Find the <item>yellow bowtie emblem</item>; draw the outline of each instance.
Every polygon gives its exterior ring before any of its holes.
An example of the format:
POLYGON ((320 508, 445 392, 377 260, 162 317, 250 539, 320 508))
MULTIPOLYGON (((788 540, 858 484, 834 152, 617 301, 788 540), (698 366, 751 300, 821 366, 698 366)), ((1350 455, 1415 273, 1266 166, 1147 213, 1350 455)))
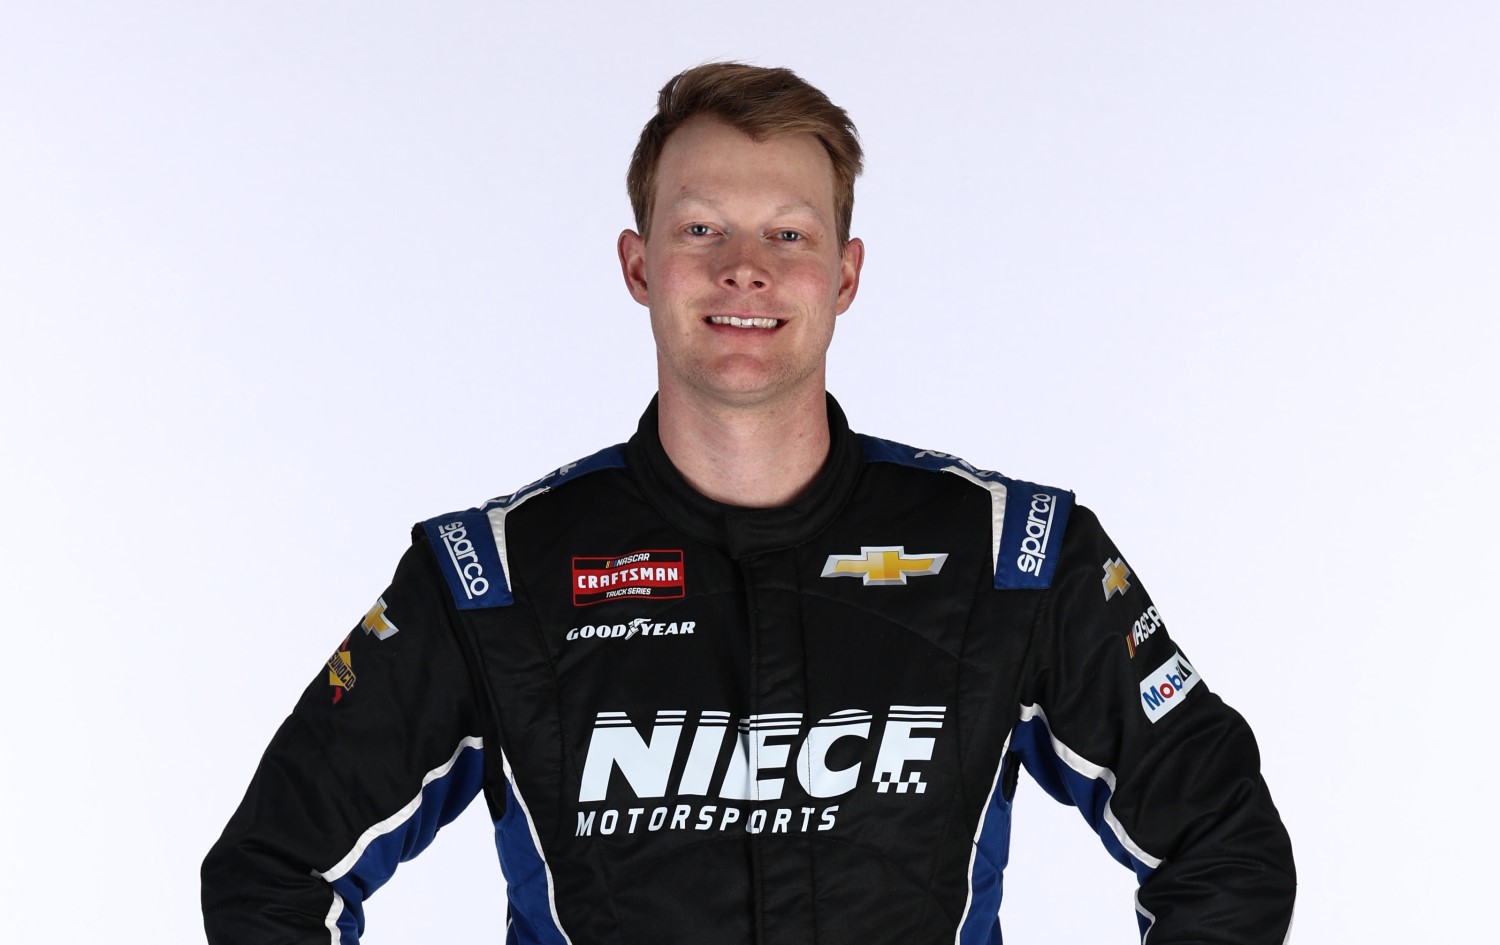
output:
POLYGON ((399 628, 386 617, 387 605, 383 598, 378 599, 363 618, 361 624, 364 631, 368 634, 373 634, 378 640, 384 640, 400 631, 399 628))
POLYGON ((821 577, 861 577, 864 585, 905 585, 909 576, 935 575, 939 573, 948 555, 944 553, 937 553, 907 556, 903 546, 862 546, 860 555, 829 555, 821 577))
POLYGON ((1123 595, 1130 589, 1131 585, 1128 579, 1131 573, 1130 569, 1126 566, 1121 558, 1108 560, 1103 564, 1104 574, 1102 583, 1105 599, 1108 600, 1116 593, 1123 595))

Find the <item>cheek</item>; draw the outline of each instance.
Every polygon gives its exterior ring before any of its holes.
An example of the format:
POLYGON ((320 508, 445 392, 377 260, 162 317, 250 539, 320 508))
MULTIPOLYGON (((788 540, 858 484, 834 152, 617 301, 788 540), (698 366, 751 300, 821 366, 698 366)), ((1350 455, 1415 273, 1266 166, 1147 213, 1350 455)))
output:
POLYGON ((670 298, 675 298, 691 291, 701 290, 705 276, 702 265, 686 259, 677 258, 662 260, 650 270, 652 290, 663 293, 670 298))
POLYGON ((794 290, 800 297, 820 299, 836 297, 839 283, 839 269, 836 264, 831 265, 822 259, 804 261, 786 271, 783 275, 782 281, 784 285, 794 290))

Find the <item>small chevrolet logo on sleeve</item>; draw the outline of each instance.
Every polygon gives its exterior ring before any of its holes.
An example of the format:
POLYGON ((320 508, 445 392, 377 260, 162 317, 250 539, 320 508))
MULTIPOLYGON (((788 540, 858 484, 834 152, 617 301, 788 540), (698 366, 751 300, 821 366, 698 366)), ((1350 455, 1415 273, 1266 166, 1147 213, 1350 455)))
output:
POLYGON ((1108 600, 1117 593, 1123 595, 1130 589, 1131 585, 1129 578, 1131 571, 1124 563, 1122 559, 1117 557, 1106 561, 1103 566, 1104 573, 1102 583, 1105 599, 1108 600))
POLYGON ((906 585, 908 576, 937 575, 948 557, 947 553, 906 556, 903 546, 861 546, 861 555, 830 555, 822 572, 821 577, 834 577, 845 576, 862 578, 864 585, 906 585))
POLYGON ((361 625, 366 634, 373 634, 378 640, 384 640, 400 631, 399 628, 388 619, 386 615, 387 604, 381 596, 362 619, 361 625))

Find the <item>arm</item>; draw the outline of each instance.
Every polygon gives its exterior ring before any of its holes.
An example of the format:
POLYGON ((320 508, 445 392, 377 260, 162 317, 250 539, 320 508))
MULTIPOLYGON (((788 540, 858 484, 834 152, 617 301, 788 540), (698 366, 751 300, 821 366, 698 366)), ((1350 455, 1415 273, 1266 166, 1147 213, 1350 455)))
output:
POLYGON ((1068 524, 1057 575, 1039 614, 1028 660, 1028 686, 1012 745, 1031 774, 1055 798, 1078 807, 1115 858, 1134 869, 1141 882, 1136 906, 1142 935, 1152 945, 1175 943, 1283 943, 1290 925, 1296 883, 1290 842, 1260 772, 1258 748, 1246 721, 1208 689, 1185 653, 1172 641, 1145 590, 1091 513, 1079 507, 1068 524))
POLYGON ((441 826, 451 821, 482 788, 484 768, 479 708, 441 579, 426 539, 418 537, 399 565, 390 587, 319 671, 269 745, 240 806, 202 865, 202 902, 210 943, 355 943, 363 929, 363 900, 388 879, 398 864, 423 850, 441 826))

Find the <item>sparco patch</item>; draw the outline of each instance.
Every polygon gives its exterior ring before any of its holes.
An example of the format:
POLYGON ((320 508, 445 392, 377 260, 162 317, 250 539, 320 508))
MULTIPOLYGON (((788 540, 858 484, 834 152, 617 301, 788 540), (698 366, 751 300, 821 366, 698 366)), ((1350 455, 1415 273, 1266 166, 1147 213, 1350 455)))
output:
POLYGON ((490 513, 471 509, 427 520, 423 527, 454 599, 455 606, 461 609, 476 609, 511 605, 514 598, 510 591, 504 559, 496 543, 496 529, 490 513))
POLYGON ((610 557, 573 557, 572 562, 572 588, 574 605, 581 607, 613 600, 648 598, 661 599, 685 597, 684 555, 682 550, 643 550, 610 557))
POLYGON ((1072 493, 1012 480, 1004 480, 1003 523, 996 564, 996 587, 1002 589, 1046 588, 1050 586, 1057 566, 1058 555, 1072 504, 1072 493))

